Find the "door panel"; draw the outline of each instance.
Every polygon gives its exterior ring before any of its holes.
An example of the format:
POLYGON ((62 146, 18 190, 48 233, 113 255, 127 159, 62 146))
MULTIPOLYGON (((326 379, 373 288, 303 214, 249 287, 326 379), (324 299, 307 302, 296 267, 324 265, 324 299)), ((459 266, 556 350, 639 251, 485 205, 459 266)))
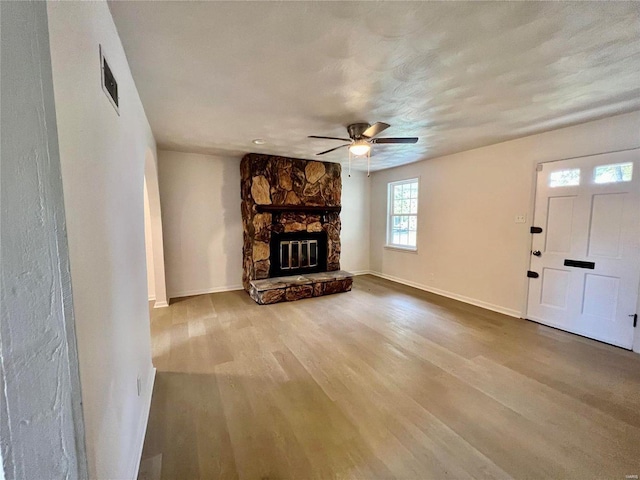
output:
POLYGON ((573 211, 574 201, 576 197, 571 196, 569 197, 549 197, 548 202, 548 211, 546 231, 546 246, 545 250, 552 252, 560 253, 569 252, 571 249, 571 239, 573 211))
POLYGON ((622 214, 627 193, 612 193, 610 194, 599 194, 593 195, 592 203, 591 226, 589 236, 589 255, 606 257, 619 258, 621 253, 622 214))
POLYGON ((566 308, 568 290, 569 286, 570 275, 569 271, 550 268, 543 268, 541 296, 540 302, 542 305, 564 309, 566 308))
POLYGON ((532 320, 630 349, 633 341, 633 320, 628 316, 635 313, 640 275, 640 151, 634 150, 540 164, 537 182, 534 224, 543 228, 542 234, 533 234, 532 251, 540 250, 541 256, 531 256, 531 270, 539 273, 539 278, 529 279, 529 295, 527 317, 532 320), (565 265, 565 259, 593 263, 593 269, 565 265))
POLYGON ((615 321, 618 293, 619 278, 593 274, 585 274, 585 283, 582 313, 588 315, 610 321, 615 321))

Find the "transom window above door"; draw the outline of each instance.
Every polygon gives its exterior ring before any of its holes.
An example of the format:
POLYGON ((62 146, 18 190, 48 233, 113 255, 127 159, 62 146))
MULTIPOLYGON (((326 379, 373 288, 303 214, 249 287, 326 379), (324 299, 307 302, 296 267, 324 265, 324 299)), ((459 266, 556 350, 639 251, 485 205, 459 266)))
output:
POLYGON ((387 246, 410 250, 416 250, 417 246, 418 201, 419 185, 419 181, 416 177, 412 179, 393 182, 388 183, 388 206, 387 235, 387 246))
POLYGON ((596 166, 594 170, 594 182, 598 184, 609 183, 627 182, 632 180, 633 168, 633 162, 625 162, 627 163, 622 163, 596 166))
MULTIPOLYGON (((593 168, 593 183, 598 184, 602 184, 626 182, 632 181, 633 173, 633 162, 627 162, 623 163, 598 165, 593 168)), ((549 173, 548 185, 553 188, 558 187, 579 186, 581 179, 581 168, 571 168, 569 169, 557 170, 549 173)))
POLYGON ((552 172, 549 176, 549 186, 553 188, 555 187, 576 186, 580 184, 580 168, 575 168, 573 169, 560 170, 552 172))

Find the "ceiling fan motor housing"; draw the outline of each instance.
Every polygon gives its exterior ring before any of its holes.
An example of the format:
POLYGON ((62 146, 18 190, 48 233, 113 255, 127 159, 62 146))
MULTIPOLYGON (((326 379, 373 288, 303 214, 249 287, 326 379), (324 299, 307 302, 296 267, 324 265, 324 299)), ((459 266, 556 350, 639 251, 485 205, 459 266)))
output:
POLYGON ((348 133, 351 139, 356 140, 363 138, 362 134, 365 130, 371 126, 370 124, 366 123, 354 123, 347 126, 348 133))

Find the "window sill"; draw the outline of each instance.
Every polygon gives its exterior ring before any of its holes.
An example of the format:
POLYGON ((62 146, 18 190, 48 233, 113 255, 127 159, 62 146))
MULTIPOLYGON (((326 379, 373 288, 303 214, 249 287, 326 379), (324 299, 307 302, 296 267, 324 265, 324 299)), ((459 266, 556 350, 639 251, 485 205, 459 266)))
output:
POLYGON ((385 249, 398 251, 410 253, 417 253, 417 247, 408 247, 393 245, 386 244, 384 247, 385 249))

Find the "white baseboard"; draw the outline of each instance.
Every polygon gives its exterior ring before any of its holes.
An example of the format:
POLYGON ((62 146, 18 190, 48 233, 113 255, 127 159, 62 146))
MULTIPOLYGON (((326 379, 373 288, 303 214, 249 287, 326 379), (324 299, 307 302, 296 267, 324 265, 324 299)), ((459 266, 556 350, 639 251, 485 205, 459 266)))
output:
POLYGON ((167 301, 156 301, 153 308, 159 308, 168 307, 169 305, 167 301))
POLYGON ((150 412, 152 396, 156 373, 156 368, 152 367, 150 374, 150 377, 146 383, 146 388, 143 394, 143 411, 140 417, 140 421, 138 427, 135 455, 132 461, 133 463, 128 471, 131 472, 131 476, 126 477, 135 480, 138 478, 139 468, 143 450, 144 443, 148 422, 150 412))
POLYGON ((369 270, 360 270, 356 271, 351 271, 349 272, 356 276, 368 274, 369 274, 373 273, 369 270))
POLYGON ((149 296, 148 299, 148 301, 155 301, 156 299, 156 297, 154 296, 149 296))
POLYGON ((198 295, 214 293, 218 293, 231 291, 242 290, 244 286, 240 285, 230 285, 232 286, 215 287, 211 288, 186 291, 171 293, 168 298, 177 298, 198 295))
POLYGON ((371 271, 370 274, 398 283, 413 287, 425 291, 463 302, 469 304, 517 318, 522 318, 521 312, 479 300, 454 293, 431 287, 418 283, 406 280, 379 272, 371 271))

